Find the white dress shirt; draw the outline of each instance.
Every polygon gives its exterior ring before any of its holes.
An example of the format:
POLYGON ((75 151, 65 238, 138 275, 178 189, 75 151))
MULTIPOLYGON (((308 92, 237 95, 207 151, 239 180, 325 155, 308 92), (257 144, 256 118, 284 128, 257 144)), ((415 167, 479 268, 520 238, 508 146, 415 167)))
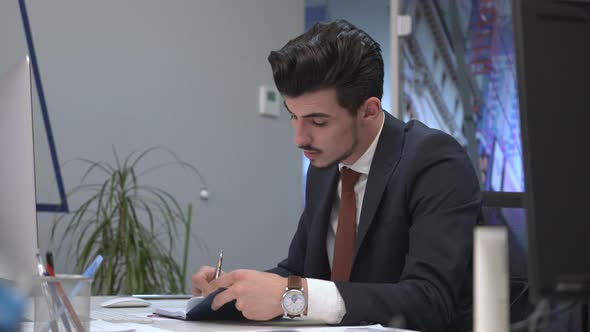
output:
MULTIPOLYGON (((346 308, 343 300, 334 282, 317 279, 307 278, 308 287, 307 291, 308 295, 308 301, 307 316, 316 319, 320 319, 329 324, 336 324, 340 323, 346 313, 346 308)), ((365 152, 356 162, 351 165, 347 165, 340 163, 338 166, 340 171, 343 167, 347 167, 361 174, 357 182, 354 187, 356 202, 356 223, 358 228, 362 205, 369 172, 376 148, 383 127, 384 117, 383 118, 380 130, 369 147, 365 152)), ((338 225, 338 214, 341 197, 341 181, 339 180, 337 188, 337 193, 332 208, 330 219, 330 226, 327 233, 326 246, 330 267, 332 266, 336 232, 338 225)))

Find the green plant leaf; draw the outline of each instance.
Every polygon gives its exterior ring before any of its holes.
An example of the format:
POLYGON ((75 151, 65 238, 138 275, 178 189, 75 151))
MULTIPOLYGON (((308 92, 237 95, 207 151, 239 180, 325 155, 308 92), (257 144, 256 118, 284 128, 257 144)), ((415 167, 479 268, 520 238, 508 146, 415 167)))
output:
MULTIPOLYGON (((159 147, 149 148, 140 153, 130 153, 122 161, 113 145, 114 167, 106 162, 97 162, 81 158, 76 160, 87 166, 78 185, 68 191, 68 197, 77 196, 82 197, 82 203, 69 214, 57 216, 51 228, 51 241, 59 240, 58 252, 69 244, 75 249, 68 252, 77 263, 76 270, 81 272, 97 254, 103 255, 104 260, 101 268, 97 271, 93 285, 93 293, 108 295, 121 293, 153 293, 184 292, 189 243, 199 238, 192 231, 192 222, 193 204, 189 204, 186 214, 172 194, 160 188, 143 184, 141 179, 148 173, 170 166, 178 166, 191 172, 186 174, 196 175, 203 182, 201 175, 195 167, 180 160, 171 150, 159 147), (137 170, 146 156, 157 150, 163 150, 173 157, 173 161, 162 163, 143 171, 137 170), (173 257, 174 248, 182 243, 182 267, 173 257), (178 241, 181 233, 183 241, 178 241), (91 177, 93 182, 87 182, 91 177)), ((206 248, 206 245, 197 241, 198 248, 206 248)))

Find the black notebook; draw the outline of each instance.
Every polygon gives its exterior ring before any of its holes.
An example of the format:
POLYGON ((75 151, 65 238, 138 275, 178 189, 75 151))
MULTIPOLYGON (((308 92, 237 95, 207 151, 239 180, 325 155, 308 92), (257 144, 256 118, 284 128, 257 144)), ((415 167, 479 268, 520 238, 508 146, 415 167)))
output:
POLYGON ((201 296, 197 297, 193 297, 187 301, 185 308, 155 308, 154 313, 163 316, 185 320, 192 321, 215 320, 236 320, 245 319, 241 313, 235 307, 235 301, 231 301, 215 311, 211 309, 211 305, 216 295, 225 290, 225 288, 219 288, 206 297, 201 296))

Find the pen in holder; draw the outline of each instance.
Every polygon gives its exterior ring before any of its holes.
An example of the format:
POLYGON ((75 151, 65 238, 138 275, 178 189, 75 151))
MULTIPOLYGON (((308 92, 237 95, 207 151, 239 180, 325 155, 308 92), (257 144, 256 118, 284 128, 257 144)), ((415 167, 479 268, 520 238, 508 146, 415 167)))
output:
POLYGON ((33 292, 34 300, 34 327, 35 332, 60 331, 89 331, 90 319, 90 301, 92 278, 81 275, 59 275, 55 276, 35 276, 33 292))

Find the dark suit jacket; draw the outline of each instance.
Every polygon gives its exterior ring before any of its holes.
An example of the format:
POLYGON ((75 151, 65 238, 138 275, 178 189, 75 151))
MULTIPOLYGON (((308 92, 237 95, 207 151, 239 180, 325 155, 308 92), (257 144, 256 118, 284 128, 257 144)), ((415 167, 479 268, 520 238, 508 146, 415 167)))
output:
MULTIPOLYGON (((337 282, 336 285, 345 303, 346 314, 340 324, 346 325, 375 323, 388 324, 395 315, 403 315, 409 328, 424 331, 456 331, 470 327, 472 283, 472 247, 473 229, 480 211, 481 197, 477 177, 467 154, 454 138, 440 131, 431 129, 414 120, 406 124, 385 112, 385 120, 369 173, 357 234, 356 251, 351 274, 351 282, 337 282)), ((338 166, 321 169, 310 166, 307 177, 305 208, 290 247, 288 257, 272 271, 283 275, 294 274, 312 278, 330 280, 330 269, 326 249, 326 239, 330 215, 339 177, 338 166)))

